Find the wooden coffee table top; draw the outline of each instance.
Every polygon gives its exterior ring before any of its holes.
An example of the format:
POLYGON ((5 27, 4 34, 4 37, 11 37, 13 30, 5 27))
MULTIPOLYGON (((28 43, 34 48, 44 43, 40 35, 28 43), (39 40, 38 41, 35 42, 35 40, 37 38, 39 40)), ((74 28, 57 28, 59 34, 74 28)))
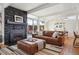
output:
POLYGON ((30 41, 26 39, 22 40, 19 41, 29 44, 36 44, 36 42, 42 41, 46 41, 44 40, 35 38, 31 38, 34 40, 30 41))

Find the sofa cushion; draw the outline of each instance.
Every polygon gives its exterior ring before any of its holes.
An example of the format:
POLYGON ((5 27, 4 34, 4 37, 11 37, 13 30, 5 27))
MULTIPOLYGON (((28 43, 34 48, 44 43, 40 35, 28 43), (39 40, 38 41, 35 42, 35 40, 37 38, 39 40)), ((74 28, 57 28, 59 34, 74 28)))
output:
POLYGON ((45 36, 52 37, 53 31, 43 31, 43 36, 45 36))

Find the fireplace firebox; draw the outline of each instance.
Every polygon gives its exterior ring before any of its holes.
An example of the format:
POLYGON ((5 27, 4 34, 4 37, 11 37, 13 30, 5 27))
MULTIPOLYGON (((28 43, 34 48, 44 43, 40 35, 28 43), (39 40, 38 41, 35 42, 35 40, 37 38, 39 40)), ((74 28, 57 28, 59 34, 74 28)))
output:
POLYGON ((11 30, 10 35, 10 39, 9 43, 11 44, 15 44, 18 43, 16 42, 25 38, 25 30, 21 29, 20 30, 14 29, 16 30, 11 30))

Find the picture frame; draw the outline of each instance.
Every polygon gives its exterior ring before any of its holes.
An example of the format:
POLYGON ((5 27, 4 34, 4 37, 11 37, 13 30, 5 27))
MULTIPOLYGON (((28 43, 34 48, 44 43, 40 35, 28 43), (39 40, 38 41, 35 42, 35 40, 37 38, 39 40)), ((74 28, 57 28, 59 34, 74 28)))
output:
POLYGON ((16 15, 14 16, 15 18, 15 22, 23 23, 23 17, 21 16, 16 15))

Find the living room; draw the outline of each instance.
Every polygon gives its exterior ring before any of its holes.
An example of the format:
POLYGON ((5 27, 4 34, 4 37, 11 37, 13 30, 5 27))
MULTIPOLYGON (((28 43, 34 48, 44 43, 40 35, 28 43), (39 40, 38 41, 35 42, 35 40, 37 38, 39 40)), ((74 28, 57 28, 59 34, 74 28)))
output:
POLYGON ((1 41, 0 46, 0 54, 3 55, 78 55, 79 53, 79 41, 77 38, 76 40, 78 34, 79 26, 79 14, 78 16, 79 12, 79 6, 78 8, 79 4, 78 3, 74 4, 75 3, 70 4, 72 3, 65 3, 67 4, 63 3, 1 3, 0 6, 0 43, 1 41))

